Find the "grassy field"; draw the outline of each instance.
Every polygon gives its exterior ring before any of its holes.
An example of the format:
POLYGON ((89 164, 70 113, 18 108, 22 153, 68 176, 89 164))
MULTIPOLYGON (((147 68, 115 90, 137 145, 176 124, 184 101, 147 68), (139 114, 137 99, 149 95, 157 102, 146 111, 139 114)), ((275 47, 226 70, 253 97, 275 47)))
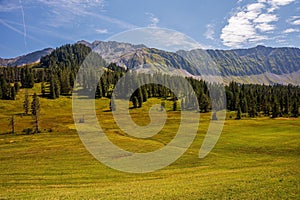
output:
MULTIPOLYGON (((23 111, 22 106, 24 90, 20 91, 16 101, 0 101, 0 199, 300 199, 300 119, 274 119, 264 118, 236 120, 230 119, 226 121, 222 134, 217 144, 211 153, 202 160, 197 157, 209 123, 210 114, 201 114, 199 130, 194 142, 182 157, 168 167, 151 173, 141 174, 133 174, 120 172, 109 168, 97 161, 84 147, 75 129, 72 116, 71 97, 64 97, 54 100, 40 99, 42 108, 41 113, 41 127, 42 133, 34 135, 26 135, 21 131, 26 128, 31 128, 33 120, 31 116, 22 116, 23 111), (10 131, 9 119, 13 113, 15 115, 17 135, 6 134, 10 131)), ((174 137, 178 127, 180 112, 168 112, 168 121, 161 132, 149 139, 138 139, 129 137, 119 129, 113 120, 111 113, 107 111, 109 107, 107 99, 101 99, 96 101, 98 120, 111 141, 124 149, 136 152, 148 152, 162 147, 174 137)), ((160 103, 160 99, 151 99, 140 109, 131 110, 131 115, 138 124, 145 125, 150 119, 145 113, 153 103, 160 103)), ((28 92, 40 91, 38 87, 28 92)), ((166 105, 171 110, 171 102, 166 105)))

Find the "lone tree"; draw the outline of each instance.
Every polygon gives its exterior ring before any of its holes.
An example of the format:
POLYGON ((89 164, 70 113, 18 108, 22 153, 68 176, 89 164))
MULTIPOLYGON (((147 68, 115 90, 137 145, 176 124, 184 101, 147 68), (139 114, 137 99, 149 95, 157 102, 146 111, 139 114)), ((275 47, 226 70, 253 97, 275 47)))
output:
POLYGON ((162 112, 164 110, 166 106, 165 101, 162 101, 161 104, 161 108, 160 106, 161 110, 162 112))
POLYGON ((110 105, 110 111, 116 111, 116 107, 115 103, 113 99, 111 99, 110 102, 109 107, 110 105))
POLYGON ((13 114, 10 120, 11 132, 13 135, 15 132, 15 119, 13 114))
POLYGON ((235 119, 238 120, 242 119, 241 118, 242 110, 241 112, 241 108, 242 107, 238 106, 237 114, 235 119))
POLYGON ((133 107, 136 108, 138 107, 138 100, 136 96, 133 96, 132 101, 133 107))
POLYGON ((34 93, 32 102, 31 107, 31 112, 34 117, 35 121, 35 133, 38 133, 39 131, 39 118, 40 108, 40 104, 39 99, 36 93, 34 93))
POLYGON ((176 111, 177 109, 177 102, 175 98, 174 97, 173 106, 173 111, 176 111))
POLYGON ((214 111, 212 115, 212 119, 210 120, 218 120, 216 111, 214 111))
POLYGON ((23 104, 24 111, 25 115, 28 115, 29 111, 29 98, 28 91, 26 90, 23 104))

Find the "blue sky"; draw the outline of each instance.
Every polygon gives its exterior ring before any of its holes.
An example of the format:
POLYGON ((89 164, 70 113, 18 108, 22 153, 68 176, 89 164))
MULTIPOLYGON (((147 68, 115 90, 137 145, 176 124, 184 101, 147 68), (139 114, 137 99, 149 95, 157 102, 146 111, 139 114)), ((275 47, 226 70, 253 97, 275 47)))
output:
POLYGON ((49 47, 55 48, 67 43, 72 43, 83 39, 89 41, 104 40, 120 32, 142 27, 156 27, 172 29, 183 33, 200 43, 204 48, 221 49, 244 48, 252 47, 260 44, 273 47, 284 46, 300 47, 300 0, 191 0, 187 1, 179 0, 75 0, 0 0, 0 27, 1 33, 0 42, 0 57, 8 58, 28 53, 37 50, 49 47))

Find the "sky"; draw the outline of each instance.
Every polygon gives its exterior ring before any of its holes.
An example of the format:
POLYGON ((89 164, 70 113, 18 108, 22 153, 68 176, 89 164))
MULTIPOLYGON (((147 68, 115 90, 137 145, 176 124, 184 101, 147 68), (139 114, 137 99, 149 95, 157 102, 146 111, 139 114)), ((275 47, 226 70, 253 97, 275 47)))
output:
POLYGON ((144 27, 161 28, 175 30, 191 38, 201 44, 201 48, 212 49, 225 49, 248 48, 260 45, 275 47, 300 47, 300 0, 191 0, 187 1, 179 0, 70 0, 0 0, 0 57, 5 58, 14 57, 49 47, 55 48, 65 44, 71 44, 83 39, 90 42, 97 40, 104 40, 122 32, 144 27))

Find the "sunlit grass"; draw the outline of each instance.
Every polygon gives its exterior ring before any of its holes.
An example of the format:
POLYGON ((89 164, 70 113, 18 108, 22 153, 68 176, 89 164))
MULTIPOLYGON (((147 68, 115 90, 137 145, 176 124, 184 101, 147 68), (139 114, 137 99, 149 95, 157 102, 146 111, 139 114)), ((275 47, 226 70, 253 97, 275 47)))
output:
MULTIPOLYGON (((42 108, 40 117, 42 133, 34 135, 26 135, 22 134, 23 129, 32 127, 32 116, 22 116, 23 111, 22 106, 24 90, 20 91, 16 101, 0 101, 1 112, 0 117, 0 199, 299 199, 300 175, 300 119, 276 119, 262 118, 235 120, 228 117, 221 136, 216 146, 210 154, 202 160, 197 157, 209 123, 210 114, 201 114, 200 123, 197 136, 191 146, 182 157, 168 167, 155 172, 144 174, 132 174, 120 172, 109 168, 99 162, 89 154, 80 140, 74 126, 72 115, 71 97, 64 97, 54 100, 40 98, 42 108), (6 134, 10 131, 9 120, 12 114, 16 114, 16 135, 6 134)), ((146 139, 140 139, 129 136, 117 127, 109 110, 109 99, 100 99, 96 100, 97 116, 103 129, 112 142, 124 149, 136 152, 149 152, 162 147, 172 139, 177 131, 180 118, 180 112, 167 112, 168 120, 162 131, 153 137, 146 139)), ((148 110, 153 104, 160 104, 161 99, 151 99, 141 108, 131 110, 131 115, 138 124, 145 125, 149 123, 148 110)), ((167 102, 167 110, 171 110, 173 102, 167 102)), ((39 88, 35 88, 36 92, 39 92, 39 88)), ((32 89, 29 94, 34 94, 32 89)))

